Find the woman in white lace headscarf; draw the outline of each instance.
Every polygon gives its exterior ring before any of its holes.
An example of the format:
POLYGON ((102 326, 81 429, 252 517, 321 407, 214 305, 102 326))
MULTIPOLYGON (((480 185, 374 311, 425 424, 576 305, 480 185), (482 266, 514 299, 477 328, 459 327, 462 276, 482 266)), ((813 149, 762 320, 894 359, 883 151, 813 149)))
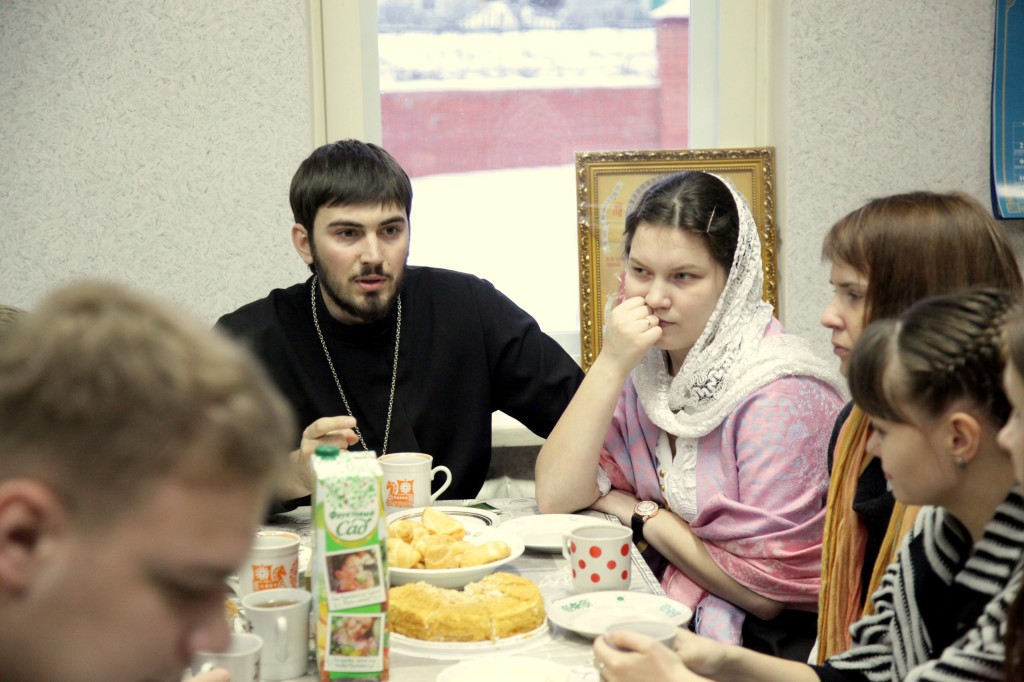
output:
POLYGON ((757 230, 745 199, 726 179, 699 171, 671 175, 649 189, 626 220, 624 300, 610 313, 602 350, 575 396, 541 450, 536 466, 537 498, 542 512, 570 512, 589 507, 613 514, 634 529, 634 539, 668 560, 661 580, 667 594, 694 609, 693 629, 714 638, 804 660, 814 638, 827 475, 826 450, 831 424, 842 403, 842 379, 799 338, 785 334, 762 297, 762 262, 757 230))

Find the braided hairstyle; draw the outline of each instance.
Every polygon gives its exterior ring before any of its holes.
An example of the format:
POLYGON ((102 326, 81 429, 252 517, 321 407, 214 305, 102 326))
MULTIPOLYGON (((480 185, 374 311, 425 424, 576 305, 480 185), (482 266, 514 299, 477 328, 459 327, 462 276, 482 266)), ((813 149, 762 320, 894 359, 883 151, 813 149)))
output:
POLYGON ((995 427, 1002 427, 1012 410, 1002 385, 1004 361, 1002 330, 1009 315, 1014 310, 1016 298, 1000 288, 974 288, 924 299, 909 307, 899 318, 874 321, 862 334, 851 354, 849 380, 853 401, 871 416, 898 423, 910 423, 909 406, 930 417, 940 416, 956 400, 967 399, 982 411, 995 427))

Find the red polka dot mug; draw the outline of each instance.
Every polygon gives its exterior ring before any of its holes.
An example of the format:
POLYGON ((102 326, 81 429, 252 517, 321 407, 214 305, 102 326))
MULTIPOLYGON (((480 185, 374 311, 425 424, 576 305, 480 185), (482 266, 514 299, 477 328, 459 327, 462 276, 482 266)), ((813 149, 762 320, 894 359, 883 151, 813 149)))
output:
POLYGON ((608 524, 578 526, 563 538, 563 555, 570 563, 573 586, 576 593, 604 590, 628 590, 631 582, 631 558, 630 553, 632 532, 630 528, 608 524))

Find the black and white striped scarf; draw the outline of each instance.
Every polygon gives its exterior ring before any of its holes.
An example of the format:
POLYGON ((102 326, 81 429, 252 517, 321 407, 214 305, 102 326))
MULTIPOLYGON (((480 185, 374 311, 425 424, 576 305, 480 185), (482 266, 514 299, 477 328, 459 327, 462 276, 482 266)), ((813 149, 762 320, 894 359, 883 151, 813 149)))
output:
POLYGON ((876 612, 851 625, 852 647, 848 652, 830 658, 819 674, 823 680, 860 679, 876 682, 901 680, 926 681, 1004 680, 1006 613, 1022 582, 1024 547, 1024 500, 1017 485, 1000 504, 973 551, 970 536, 963 524, 939 507, 927 507, 921 510, 913 529, 872 597, 876 612))

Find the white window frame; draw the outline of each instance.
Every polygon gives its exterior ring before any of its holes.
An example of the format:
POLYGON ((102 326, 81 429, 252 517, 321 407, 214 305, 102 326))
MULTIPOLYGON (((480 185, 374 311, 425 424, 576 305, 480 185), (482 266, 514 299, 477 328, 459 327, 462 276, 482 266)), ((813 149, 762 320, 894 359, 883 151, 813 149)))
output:
POLYGON ((382 135, 377 37, 377 6, 375 0, 307 0, 310 29, 314 147, 325 144, 330 140, 353 138, 378 144, 382 143, 382 135), (335 85, 327 89, 327 83, 335 85))

